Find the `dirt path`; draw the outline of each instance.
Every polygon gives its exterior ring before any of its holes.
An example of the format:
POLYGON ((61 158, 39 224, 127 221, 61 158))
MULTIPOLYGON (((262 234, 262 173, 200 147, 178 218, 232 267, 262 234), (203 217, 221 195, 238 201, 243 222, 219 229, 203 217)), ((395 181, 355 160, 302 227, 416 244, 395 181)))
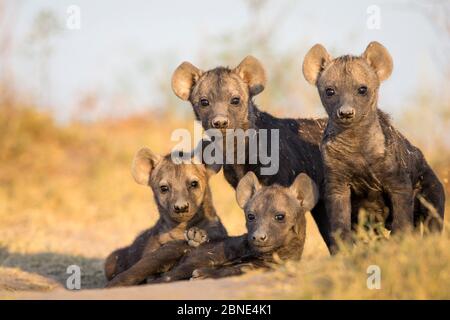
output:
POLYGON ((14 292, 0 291, 0 299, 42 299, 46 300, 71 299, 135 299, 139 300, 144 299, 240 299, 255 297, 256 292, 261 293, 261 289, 260 285, 264 283, 267 287, 267 282, 270 281, 269 274, 262 274, 259 273, 217 280, 212 279, 189 281, 183 281, 165 284, 146 285, 126 288, 104 289, 99 289, 72 291, 60 288, 47 292, 30 292, 20 291, 14 292))

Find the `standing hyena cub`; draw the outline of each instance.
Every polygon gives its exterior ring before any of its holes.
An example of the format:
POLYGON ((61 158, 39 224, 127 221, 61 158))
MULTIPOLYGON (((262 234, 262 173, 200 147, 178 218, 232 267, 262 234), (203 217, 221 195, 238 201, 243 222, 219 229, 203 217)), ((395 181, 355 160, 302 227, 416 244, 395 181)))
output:
POLYGON ((155 154, 147 148, 140 149, 134 158, 132 169, 133 176, 137 183, 151 186, 160 216, 155 226, 145 231, 138 236, 131 245, 117 250, 110 254, 106 260, 105 267, 105 275, 109 281, 122 272, 122 277, 132 277, 140 269, 145 267, 145 256, 154 251, 167 242, 186 239, 190 246, 197 246, 203 242, 219 240, 227 236, 226 231, 215 211, 208 182, 209 177, 220 170, 220 166, 208 166, 201 164, 186 163, 181 161, 173 161, 170 154, 163 157, 155 154))
POLYGON ((377 108, 378 90, 381 82, 389 77, 393 68, 392 59, 387 50, 379 43, 371 42, 361 56, 344 56, 333 59, 322 45, 318 44, 311 48, 305 57, 303 65, 303 74, 308 82, 317 86, 321 100, 330 118, 321 145, 321 151, 324 163, 326 187, 326 205, 330 219, 332 232, 342 232, 343 238, 348 238, 351 228, 351 222, 356 220, 352 217, 351 199, 362 197, 373 197, 382 196, 389 209, 385 222, 386 226, 394 232, 424 223, 428 230, 435 231, 442 230, 445 197, 443 187, 425 159, 421 151, 413 145, 391 125, 388 116, 377 108), (430 211, 430 203, 434 209, 430 211))

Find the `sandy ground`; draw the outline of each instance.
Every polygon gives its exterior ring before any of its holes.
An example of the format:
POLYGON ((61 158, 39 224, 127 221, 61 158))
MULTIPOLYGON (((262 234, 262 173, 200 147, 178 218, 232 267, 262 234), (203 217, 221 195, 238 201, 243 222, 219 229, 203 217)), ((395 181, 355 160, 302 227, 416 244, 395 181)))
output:
MULTIPOLYGON (((59 255, 55 258, 53 254, 37 254, 33 259, 9 253, 7 261, 0 265, 0 299, 153 299, 219 299, 276 298, 277 288, 283 289, 283 281, 275 281, 269 272, 253 271, 245 275, 217 280, 207 279, 188 281, 183 281, 165 284, 145 285, 125 288, 103 289, 106 283, 103 273, 103 258, 89 259, 83 258, 76 260, 71 257, 63 257, 59 255), (66 266, 74 263, 81 265, 82 271, 81 290, 72 291, 65 288, 65 281, 68 276, 65 271, 66 266), (42 264, 45 259, 48 263, 42 264), (268 285, 271 281, 274 285, 268 285), (26 263, 20 262, 25 259, 26 263)), ((327 250, 309 213, 308 214, 308 232, 313 235, 306 239, 302 262, 314 261, 319 258, 328 256, 327 250)))
POLYGON ((173 283, 137 286, 124 288, 102 289, 97 289, 74 291, 60 288, 47 292, 19 291, 14 292, 0 291, 0 299, 17 299, 70 300, 91 299, 95 300, 112 299, 131 299, 135 300, 170 299, 178 300, 192 299, 196 300, 211 299, 244 299, 250 295, 254 296, 256 291, 263 294, 263 282, 267 287, 267 283, 271 281, 269 273, 261 274, 257 273, 242 276, 216 280, 210 279, 190 281, 182 281, 173 283))

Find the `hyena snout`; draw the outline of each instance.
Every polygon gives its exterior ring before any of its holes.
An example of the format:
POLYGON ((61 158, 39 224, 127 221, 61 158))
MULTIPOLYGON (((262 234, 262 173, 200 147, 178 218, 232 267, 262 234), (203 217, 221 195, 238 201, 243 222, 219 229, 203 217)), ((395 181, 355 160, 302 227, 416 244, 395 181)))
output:
POLYGON ((354 118, 355 114, 355 109, 352 107, 345 105, 341 107, 340 107, 337 112, 338 117, 343 120, 350 119, 354 118))
POLYGON ((228 127, 229 123, 229 121, 227 117, 223 116, 217 116, 213 118, 211 122, 213 128, 218 129, 225 129, 228 127))
POLYGON ((268 238, 268 236, 266 232, 261 231, 257 231, 253 233, 251 237, 251 241, 252 241, 254 245, 264 245, 266 242, 268 238))
POLYGON ((178 202, 174 204, 174 209, 175 213, 184 213, 188 212, 189 208, 189 203, 187 202, 178 202))

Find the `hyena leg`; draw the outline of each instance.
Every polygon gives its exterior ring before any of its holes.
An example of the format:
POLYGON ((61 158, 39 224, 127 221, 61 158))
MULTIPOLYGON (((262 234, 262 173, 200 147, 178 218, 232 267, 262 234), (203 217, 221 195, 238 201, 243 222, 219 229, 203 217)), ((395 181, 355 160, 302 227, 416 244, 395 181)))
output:
POLYGON ((144 255, 153 251, 155 251, 165 244, 175 241, 181 240, 185 240, 185 235, 186 223, 181 223, 175 228, 167 232, 165 232, 155 236, 148 240, 148 242, 144 250, 144 255))
POLYGON ((201 268, 195 269, 192 273, 192 278, 198 279, 211 278, 220 278, 240 275, 248 271, 258 268, 259 267, 255 265, 250 263, 244 263, 246 264, 230 265, 224 266, 216 268, 201 268))
POLYGON ((198 267, 198 264, 194 263, 187 262, 183 262, 181 263, 170 270, 161 275, 161 277, 151 280, 147 281, 147 283, 153 283, 151 284, 158 283, 171 282, 175 281, 184 280, 190 279, 194 270, 198 267))
POLYGON ((113 252, 106 258, 104 268, 105 275, 107 280, 109 281, 115 277, 118 274, 124 271, 128 268, 127 262, 127 258, 128 248, 123 248, 116 250, 113 252))
POLYGON ((190 247, 185 241, 174 241, 167 244, 155 251, 147 254, 135 264, 125 271, 119 274, 107 283, 106 287, 112 287, 136 285, 142 283, 150 276, 174 264, 186 254, 190 247))
POLYGON ((329 225, 326 208, 325 205, 325 201, 321 200, 319 200, 319 201, 316 205, 311 211, 312 216, 314 219, 320 233, 330 253, 333 251, 331 249, 332 245, 332 236, 329 225))
POLYGON ((330 224, 330 231, 332 235, 331 245, 329 248, 331 254, 336 254, 339 249, 339 242, 342 241, 348 244, 352 243, 351 223, 351 192, 349 186, 341 187, 343 186, 335 187, 327 184, 326 209, 330 224))
POLYGON ((428 167, 424 175, 423 173, 422 187, 416 196, 420 203, 419 208, 421 217, 424 222, 425 230, 429 232, 441 232, 443 228, 445 201, 445 195, 444 188, 431 168, 428 167))
POLYGON ((391 200, 393 220, 392 221, 392 232, 395 233, 412 229, 414 225, 414 202, 412 188, 409 187, 411 186, 407 186, 403 189, 390 191, 389 195, 391 200))
POLYGON ((189 254, 175 266, 170 270, 161 275, 161 277, 151 282, 152 283, 169 282, 190 279, 194 270, 200 268, 211 268, 215 265, 219 265, 223 264, 223 254, 216 248, 209 250, 209 247, 200 247, 189 254))

